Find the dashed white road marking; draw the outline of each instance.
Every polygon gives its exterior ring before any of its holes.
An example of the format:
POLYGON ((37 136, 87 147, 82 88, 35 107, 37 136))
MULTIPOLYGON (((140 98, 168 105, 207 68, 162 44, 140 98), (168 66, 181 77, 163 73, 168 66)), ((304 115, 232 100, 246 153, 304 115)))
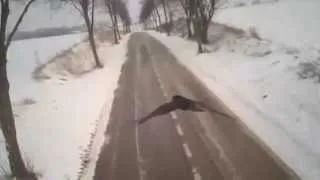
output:
POLYGON ((172 111, 171 113, 170 111, 170 117, 171 115, 172 119, 177 119, 177 115, 176 112, 172 111))
MULTIPOLYGON (((169 98, 159 74, 157 67, 155 66, 153 61, 151 57, 151 63, 157 78, 157 80, 160 85, 160 87, 162 91, 165 98, 167 99, 169 98)), ((182 145, 185 153, 186 155, 189 159, 192 158, 192 154, 189 148, 188 144, 184 143, 182 145)), ((193 167, 192 169, 193 177, 194 175, 194 180, 202 180, 202 178, 200 174, 197 170, 197 169, 193 167)), ((184 135, 184 133, 181 128, 180 124, 177 124, 176 127, 176 129, 179 135, 182 136, 184 135)), ((177 115, 176 112, 170 112, 170 115, 172 119, 177 119, 177 115)), ((140 176, 141 178, 141 175, 140 176)))
POLYGON ((154 65, 152 66, 155 68, 153 68, 155 72, 157 79, 157 80, 160 85, 160 87, 162 91, 165 98, 168 99, 168 95, 167 92, 166 92, 162 82, 160 78, 160 76, 157 70, 154 65))
POLYGON ((178 125, 177 123, 176 127, 177 131, 180 136, 183 136, 184 134, 179 123, 178 125))
POLYGON ((183 145, 183 148, 187 157, 190 158, 192 157, 192 154, 190 150, 188 145, 185 143, 181 144, 183 145))
POLYGON ((158 83, 160 84, 160 87, 162 91, 165 98, 168 99, 169 96, 168 95, 166 91, 165 90, 164 85, 163 87, 163 82, 161 80, 160 75, 157 68, 154 63, 151 57, 151 64, 156 75, 158 83))
POLYGON ((192 170, 194 178, 194 180, 202 180, 202 178, 200 174, 196 168, 194 167, 193 166, 192 170))

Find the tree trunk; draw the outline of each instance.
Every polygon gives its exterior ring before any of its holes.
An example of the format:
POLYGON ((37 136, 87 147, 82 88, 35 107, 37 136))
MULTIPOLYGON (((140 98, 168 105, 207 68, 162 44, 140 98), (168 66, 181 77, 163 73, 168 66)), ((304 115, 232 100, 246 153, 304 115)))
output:
POLYGON ((197 10, 195 13, 195 19, 194 17, 193 22, 195 33, 198 46, 198 53, 203 53, 202 43, 201 38, 201 21, 199 17, 200 17, 199 14, 199 13, 197 10))
POLYGON ((166 7, 165 0, 162 0, 162 4, 165 18, 165 23, 169 23, 168 22, 167 10, 166 7))
POLYGON ((167 26, 168 26, 168 19, 166 5, 165 0, 162 0, 162 4, 165 18, 165 24, 164 22, 163 26, 168 36, 170 35, 170 33, 167 26))
POLYGON ((97 67, 102 68, 103 66, 100 61, 98 56, 96 46, 94 37, 94 33, 91 23, 94 23, 92 22, 90 23, 89 17, 87 13, 84 13, 84 17, 88 32, 89 43, 90 43, 91 48, 94 58, 95 62, 97 67))
POLYGON ((198 48, 198 53, 203 53, 202 43, 201 38, 201 31, 199 25, 200 24, 195 24, 196 26, 195 27, 195 31, 197 40, 198 48))
POLYGON ((115 21, 116 29, 119 41, 120 39, 121 41, 121 37, 118 24, 117 15, 115 15, 115 21))
POLYGON ((173 13, 169 2, 167 1, 166 0, 166 5, 168 10, 169 20, 169 22, 167 26, 168 30, 167 28, 169 34, 169 36, 171 32, 173 27, 173 13))
POLYGON ((113 15, 112 7, 111 2, 106 2, 108 3, 107 6, 108 10, 112 25, 113 29, 114 41, 115 44, 118 44, 119 43, 116 29, 115 24, 114 18, 113 15))
POLYGON ((155 30, 159 31, 159 27, 158 24, 159 24, 157 20, 157 16, 155 12, 152 12, 151 16, 151 20, 153 23, 155 27, 155 30))
POLYGON ((20 149, 18 145, 16 134, 15 124, 12 110, 9 92, 9 83, 7 78, 6 61, 6 53, 1 53, 0 66, 0 126, 6 142, 6 147, 8 154, 8 158, 11 171, 13 176, 20 179, 25 178, 32 179, 36 179, 34 174, 28 172, 22 158, 20 149))
MULTIPOLYGON (((156 16, 158 19, 158 24, 160 29, 159 30, 161 33, 161 18, 160 14, 157 7, 156 9, 155 7, 155 12, 156 16)), ((157 19, 154 20, 157 21, 157 19)))
POLYGON ((186 22, 188 33, 188 38, 192 38, 191 24, 191 19, 190 18, 186 18, 186 22))
POLYGON ((130 25, 127 23, 126 22, 124 29, 125 27, 125 31, 126 33, 130 33, 130 25))
POLYGON ((117 44, 119 43, 118 39, 117 32, 114 22, 113 23, 113 29, 114 39, 114 43, 117 44))
POLYGON ((127 33, 127 31, 126 24, 124 23, 122 24, 123 32, 126 33, 127 33))
POLYGON ((92 51, 96 65, 97 67, 102 68, 103 66, 100 61, 99 57, 97 53, 97 50, 95 41, 93 32, 89 32, 88 35, 89 33, 89 40, 92 51))
POLYGON ((203 50, 202 45, 200 40, 197 41, 198 45, 198 52, 199 54, 203 53, 203 50))
POLYGON ((204 21, 201 27, 201 32, 200 36, 201 40, 202 43, 207 44, 209 42, 208 39, 208 31, 209 23, 205 22, 204 21))

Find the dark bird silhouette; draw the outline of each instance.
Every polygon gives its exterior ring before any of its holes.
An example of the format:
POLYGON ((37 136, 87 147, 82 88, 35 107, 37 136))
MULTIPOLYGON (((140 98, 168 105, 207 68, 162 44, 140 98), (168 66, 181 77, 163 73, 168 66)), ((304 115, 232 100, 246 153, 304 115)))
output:
POLYGON ((137 121, 140 125, 141 124, 149 120, 154 117, 166 114, 172 112, 170 111, 181 110, 186 111, 201 112, 208 111, 225 117, 234 119, 234 118, 227 114, 218 111, 208 106, 204 103, 200 101, 195 101, 179 95, 174 95, 176 96, 173 96, 170 102, 165 103, 161 105, 149 114, 137 121))
POLYGON ((186 111, 203 112, 205 109, 205 104, 199 101, 195 101, 179 95, 176 95, 172 97, 171 102, 168 102, 163 104, 157 108, 152 112, 148 115, 139 120, 139 124, 141 124, 154 117, 166 114, 172 112, 170 111, 181 110, 186 111))

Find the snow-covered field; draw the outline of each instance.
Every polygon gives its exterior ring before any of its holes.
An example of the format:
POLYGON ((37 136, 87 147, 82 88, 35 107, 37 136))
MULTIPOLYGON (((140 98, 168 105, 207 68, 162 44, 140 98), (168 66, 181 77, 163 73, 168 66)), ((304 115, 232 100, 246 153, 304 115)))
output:
POLYGON ((320 134, 320 50, 320 24, 315 17, 320 17, 320 2, 315 0, 302 1, 284 0, 277 3, 272 3, 219 10, 214 21, 247 30, 245 32, 231 31, 222 25, 213 25, 209 31, 211 39, 218 38, 207 48, 212 51, 205 54, 197 55, 197 45, 193 42, 177 37, 168 37, 162 34, 150 32, 160 40, 191 70, 242 119, 245 124, 251 129, 283 159, 303 180, 320 180, 320 144, 316 142, 320 134), (248 29, 256 29, 262 40, 251 37, 248 29))
POLYGON ((217 3, 218 8, 224 9, 225 8, 234 8, 246 6, 258 5, 261 4, 274 3, 279 1, 281 0, 218 0, 217 3))
MULTIPOLYGON (((71 27, 76 26, 83 25, 84 21, 82 17, 78 11, 71 3, 62 3, 58 1, 51 1, 52 3, 50 5, 49 0, 43 0, 39 1, 36 1, 31 5, 29 10, 20 26, 19 31, 31 31, 43 28, 71 27)), ((11 29, 18 18, 20 14, 24 7, 24 3, 16 1, 11 2, 11 13, 9 17, 8 24, 8 29, 11 29)), ((109 17, 104 8, 104 6, 97 4, 96 8, 95 19, 96 24, 102 23, 107 24, 110 22, 109 17)))
MULTIPOLYGON (((63 50, 68 48, 74 44, 79 42, 85 37, 82 35, 68 35, 65 36, 35 39, 14 42, 9 50, 8 71, 11 87, 10 91, 15 117, 19 143, 24 156, 34 167, 35 171, 41 174, 41 179, 49 180, 66 179, 76 179, 82 167, 82 159, 89 158, 89 161, 95 161, 96 157, 85 157, 87 149, 96 130, 97 126, 101 126, 105 127, 108 119, 101 119, 101 113, 108 115, 113 97, 113 92, 117 85, 117 80, 120 73, 120 68, 125 59, 126 43, 126 37, 120 45, 114 46, 106 42, 99 45, 99 54, 106 67, 102 69, 98 69, 78 77, 76 77, 69 73, 60 74, 53 69, 49 69, 51 78, 40 82, 35 81, 32 77, 33 70, 39 65, 49 60, 63 50)), ((77 63, 89 65, 85 61, 93 62, 90 49, 80 48, 76 46, 72 50, 75 59, 77 63), (76 56, 80 53, 88 55, 76 56)), ((0 132, 0 166, 6 166, 6 152, 4 148, 4 140, 0 132)), ((64 63, 67 65, 77 65, 74 63, 64 63)), ((103 140, 103 133, 101 134, 99 139, 103 140)), ((95 142, 99 146, 103 142, 95 142)), ((71 61, 66 58, 65 61, 71 61)), ((82 65, 77 68, 83 68, 82 65)))
POLYGON ((320 2, 316 0, 306 0, 302 1, 296 0, 282 0, 276 3, 266 4, 251 6, 247 6, 239 8, 234 8, 217 11, 214 21, 220 22, 237 27, 247 29, 250 27, 255 27, 260 34, 262 36, 275 42, 297 47, 301 48, 305 48, 309 46, 315 46, 320 49, 320 36, 319 34, 320 24, 318 19, 319 15, 319 6, 320 2))

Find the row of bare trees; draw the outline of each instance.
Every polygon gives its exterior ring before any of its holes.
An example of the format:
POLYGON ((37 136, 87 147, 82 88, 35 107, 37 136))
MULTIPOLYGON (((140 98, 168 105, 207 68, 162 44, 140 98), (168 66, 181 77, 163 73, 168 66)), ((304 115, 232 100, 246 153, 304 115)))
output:
MULTIPOLYGON (((111 21, 114 37, 114 44, 118 44, 121 37, 119 29, 119 23, 118 18, 119 16, 124 26, 124 30, 125 34, 130 32, 131 19, 129 15, 128 9, 125 3, 121 0, 104 0, 107 11, 108 11, 109 17, 111 21)), ((94 22, 95 4, 95 0, 69 0, 80 13, 81 15, 84 19, 88 34, 89 40, 94 58, 96 63, 97 67, 102 67, 102 65, 97 53, 95 40, 94 37, 95 37, 94 32, 94 22)))
MULTIPOLYGON (((182 7, 185 17, 186 25, 188 34, 188 38, 195 37, 197 41, 198 45, 198 49, 199 53, 203 52, 202 44, 208 44, 208 31, 210 23, 215 11, 216 0, 178 0, 181 7, 182 7)), ((158 11, 158 6, 159 4, 163 5, 164 15, 167 23, 167 18, 166 7, 171 3, 166 0, 160 0, 160 4, 157 0, 142 0, 142 8, 140 16, 140 21, 145 22, 149 20, 155 22, 155 26, 157 31, 162 24, 160 18, 158 11)), ((166 29, 169 30, 169 28, 166 29)))
POLYGON ((167 34, 168 35, 170 35, 170 33, 172 25, 172 13, 169 5, 168 0, 142 0, 141 2, 142 6, 141 7, 140 18, 140 22, 144 23, 146 27, 147 25, 146 21, 150 21, 155 24, 154 25, 155 28, 160 31, 164 30, 167 34), (162 10, 162 14, 161 13, 161 9, 162 10), (161 15, 163 14, 164 17, 161 15))
POLYGON ((105 0, 105 4, 109 14, 112 24, 113 33, 114 37, 114 43, 117 44, 118 44, 121 37, 119 29, 119 23, 118 19, 119 17, 121 21, 123 26, 123 30, 125 33, 129 33, 131 31, 130 29, 131 23, 131 19, 129 15, 128 8, 127 8, 125 3, 121 0, 105 0))
MULTIPOLYGON (((9 48, 13 38, 30 7, 36 0, 20 0, 25 3, 24 8, 12 29, 8 29, 8 21, 10 13, 12 0, 0 0, 1 4, 1 12, 0 45, 0 127, 4 136, 7 150, 10 169, 13 177, 20 179, 38 179, 33 172, 29 172, 23 160, 16 135, 15 120, 13 115, 12 106, 9 93, 9 83, 7 74, 8 48, 9 48)), ((96 5, 95 0, 55 0, 58 1, 66 1, 71 2, 80 13, 84 20, 87 30, 90 44, 93 56, 97 67, 101 68, 103 65, 100 60, 97 51, 94 32, 95 12, 95 7, 96 5)), ((119 38, 120 35, 118 27, 117 16, 119 16, 125 28, 125 32, 129 32, 131 21, 126 5, 122 0, 105 0, 108 6, 108 2, 113 2, 114 6, 112 6, 111 11, 108 9, 113 18, 111 18, 113 27, 117 31, 119 38)), ((118 38, 115 38, 115 42, 118 42, 118 38)))

